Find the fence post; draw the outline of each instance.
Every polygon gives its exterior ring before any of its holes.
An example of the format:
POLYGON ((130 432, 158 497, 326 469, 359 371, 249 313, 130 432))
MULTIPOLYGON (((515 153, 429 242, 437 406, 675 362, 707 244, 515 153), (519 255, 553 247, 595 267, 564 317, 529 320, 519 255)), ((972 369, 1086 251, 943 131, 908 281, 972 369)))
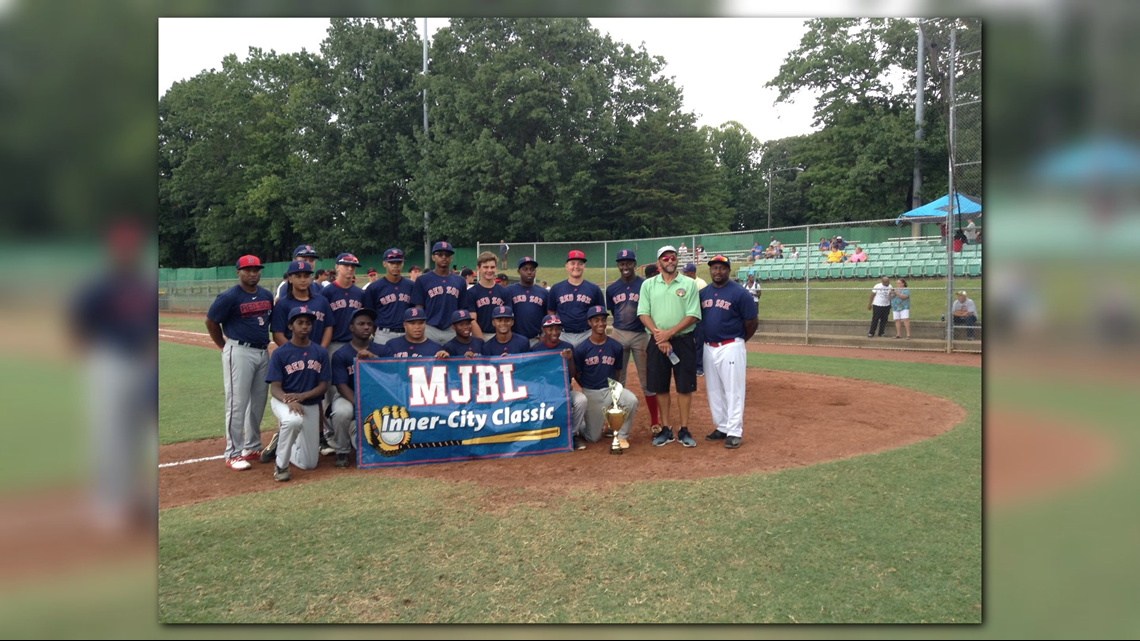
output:
POLYGON ((805 279, 804 283, 805 287, 805 316, 804 345, 810 344, 809 338, 810 334, 810 294, 809 290, 810 286, 809 280, 811 259, 810 246, 812 234, 810 225, 805 227, 805 279))

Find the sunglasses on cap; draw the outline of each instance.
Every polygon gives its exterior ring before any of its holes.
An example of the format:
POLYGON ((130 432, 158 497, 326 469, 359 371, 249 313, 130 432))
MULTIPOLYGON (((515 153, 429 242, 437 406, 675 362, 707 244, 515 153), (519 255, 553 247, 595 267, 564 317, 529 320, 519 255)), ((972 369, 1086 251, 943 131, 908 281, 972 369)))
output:
POLYGON ((677 256, 664 255, 659 258, 660 261, 665 262, 672 262, 677 261, 677 256))

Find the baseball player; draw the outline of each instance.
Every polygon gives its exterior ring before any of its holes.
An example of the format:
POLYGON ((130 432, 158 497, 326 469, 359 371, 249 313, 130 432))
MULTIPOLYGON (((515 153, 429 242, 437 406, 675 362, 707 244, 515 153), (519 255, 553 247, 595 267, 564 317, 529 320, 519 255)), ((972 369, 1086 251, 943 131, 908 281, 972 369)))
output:
MULTIPOLYGON (((335 280, 321 291, 329 303, 332 316, 330 323, 333 328, 332 340, 328 347, 329 353, 334 353, 351 340, 352 336, 350 326, 352 314, 357 310, 363 308, 364 292, 354 284, 355 270, 359 265, 358 259, 352 253, 342 253, 337 256, 335 264, 336 276, 335 280)), ((331 426, 322 423, 320 451, 322 455, 331 455, 335 451, 327 441, 331 436, 331 426)), ((324 407, 330 408, 337 392, 334 386, 328 386, 324 407)))
POLYGON ((404 321, 405 335, 392 338, 386 345, 392 357, 405 358, 433 358, 442 350, 442 345, 425 337, 427 313, 418 307, 411 307, 405 310, 404 321))
MULTIPOLYGON (((301 245, 293 250, 293 261, 304 261, 309 263, 314 268, 319 256, 312 246, 308 245, 301 245)), ((274 303, 278 302, 285 294, 288 283, 287 279, 278 285, 274 299, 274 303)), ((323 288, 321 284, 317 282, 312 282, 310 288, 314 294, 318 294, 323 288)))
POLYGON ((373 268, 369 268, 367 271, 368 282, 364 284, 361 289, 366 292, 370 285, 372 285, 378 278, 378 272, 373 268))
POLYGON ((436 354, 436 358, 446 358, 452 356, 471 358, 481 354, 484 343, 483 339, 473 337, 472 333, 473 315, 467 310, 462 309, 456 311, 452 316, 452 327, 455 332, 456 337, 442 346, 441 352, 436 354))
POLYGON ((661 415, 667 423, 670 415, 670 376, 675 380, 681 426, 675 440, 671 426, 666 423, 654 438, 653 445, 661 446, 678 439, 686 447, 697 446, 687 427, 690 412, 692 392, 696 390, 696 366, 695 341, 692 335, 695 323, 701 319, 700 303, 695 282, 682 274, 678 274, 677 251, 673 246, 667 245, 660 248, 657 253, 659 274, 643 283, 639 300, 638 313, 640 320, 652 337, 647 353, 647 374, 648 390, 656 393, 661 415))
MULTIPOLYGON (((604 412, 612 406, 612 397, 607 379, 619 379, 623 359, 623 349, 619 343, 606 335, 607 313, 605 308, 599 305, 587 309, 587 317, 591 332, 588 338, 573 348, 576 378, 587 401, 585 419, 581 435, 586 441, 596 442, 601 438, 606 426, 604 412)), ((627 412, 617 436, 622 450, 629 447, 628 438, 638 403, 636 396, 624 389, 619 397, 619 406, 627 412)))
MULTIPOLYGON (((704 377, 703 364, 703 339, 701 323, 699 320, 694 330, 694 336, 696 351, 696 360, 697 366, 696 373, 698 377, 704 377)), ((696 282, 698 293, 707 286, 707 282, 696 276, 697 269, 695 264, 691 262, 681 268, 682 274, 696 282)))
POLYGON ((549 292, 546 288, 535 283, 536 272, 538 265, 537 261, 528 255, 519 260, 518 269, 519 282, 506 287, 508 303, 513 307, 515 315, 515 332, 529 339, 532 348, 538 343, 542 335, 542 324, 547 313, 549 292))
POLYGON ((403 278, 401 272, 405 257, 399 248, 390 248, 383 253, 383 265, 386 272, 384 277, 379 279, 364 292, 363 306, 376 312, 375 324, 376 328, 375 343, 386 344, 390 339, 403 333, 403 313, 411 304, 413 284, 410 279, 403 278))
POLYGON ((408 279, 414 283, 423 272, 423 268, 418 265, 414 265, 409 268, 409 274, 408 279))
POLYGON ((702 330, 704 334, 704 359, 708 367, 705 378, 708 399, 715 430, 706 436, 706 441, 724 440, 726 449, 734 449, 741 445, 745 393, 746 355, 745 343, 752 337, 758 326, 757 305, 751 294, 742 286, 731 279, 731 264, 729 259, 717 254, 708 263, 713 284, 700 291, 702 330))
POLYGON ((492 322, 492 311, 507 304, 507 294, 505 288, 495 281, 496 275, 497 260, 494 254, 490 252, 482 252, 476 260, 478 280, 467 292, 467 302, 466 309, 476 316, 476 325, 480 330, 474 335, 479 338, 485 338, 496 332, 492 322))
POLYGON ((474 286, 477 276, 474 270, 473 270, 468 267, 464 267, 460 272, 460 276, 463 277, 466 283, 467 289, 469 289, 474 286))
POLYGON ((265 409, 267 386, 264 381, 269 362, 267 348, 272 305, 271 293, 258 286, 263 268, 257 256, 245 255, 237 260, 238 284, 218 295, 208 311, 205 325, 214 343, 221 349, 225 398, 226 447, 224 452, 226 465, 233 470, 248 470, 251 466, 249 461, 259 457, 261 449, 260 426, 265 409))
MULTIPOLYGON (((556 315, 546 315, 542 321, 542 337, 537 344, 531 347, 531 352, 558 351, 567 362, 567 368, 570 380, 576 380, 576 369, 573 354, 573 347, 568 342, 561 340, 561 321, 556 315)), ((588 401, 583 393, 570 388, 568 380, 568 388, 571 404, 571 419, 574 450, 582 450, 586 448, 585 442, 581 436, 585 418, 585 414, 588 401)))
POLYGON ((605 300, 600 288, 593 283, 585 280, 583 276, 586 262, 586 255, 578 250, 573 250, 568 253, 566 264, 567 279, 553 285, 549 290, 547 313, 559 316, 563 323, 562 339, 576 346, 587 338, 590 334, 586 313, 590 307, 603 305, 605 300))
POLYGON ((355 366, 357 358, 376 358, 389 356, 389 351, 385 345, 372 342, 371 337, 373 333, 376 314, 373 310, 366 308, 354 311, 351 321, 352 340, 331 356, 331 384, 337 387, 338 393, 331 407, 331 421, 333 429, 333 438, 331 443, 335 451, 336 458, 334 465, 339 468, 348 468, 352 442, 356 442, 355 401, 355 366))
MULTIPOLYGON (((424 273, 415 279, 412 294, 412 304, 426 312, 424 317, 427 323, 426 337, 437 344, 445 343, 455 337, 449 323, 452 314, 458 309, 468 309, 466 284, 462 277, 452 274, 449 268, 454 254, 454 249, 449 243, 442 241, 433 245, 432 258, 436 268, 431 272, 424 273)), ((482 338, 482 332, 476 327, 473 331, 475 336, 482 338)))
POLYGON ((311 340, 315 340, 323 347, 327 349, 332 339, 333 331, 331 324, 331 310, 327 299, 321 295, 313 295, 311 287, 313 271, 310 263, 301 260, 291 262, 286 273, 290 286, 274 306, 270 325, 273 341, 276 345, 281 346, 291 339, 292 334, 287 325, 288 314, 295 307, 306 306, 314 316, 313 326, 310 331, 311 340))
POLYGON ((276 456, 274 479, 281 482, 290 480, 290 463, 306 470, 315 468, 318 460, 320 404, 331 379, 331 368, 328 352, 308 338, 314 318, 306 306, 298 306, 288 313, 288 326, 292 333, 290 341, 274 350, 264 382, 270 384, 271 406, 281 425, 276 456))
POLYGON ((512 332, 514 321, 513 309, 508 306, 497 306, 492 312, 492 316, 495 334, 485 340, 482 350, 483 356, 504 356, 510 354, 530 353, 530 344, 528 339, 512 332))
POLYGON ((649 337, 637 314, 641 287, 644 279, 636 275, 636 256, 632 250, 622 249, 617 254, 616 263, 621 277, 606 288, 606 299, 608 308, 613 316, 613 325, 610 336, 623 346, 623 360, 618 381, 625 385, 628 367, 631 356, 636 367, 655 435, 660 429, 657 401, 653 392, 648 391, 647 380, 646 350, 649 344, 649 337))

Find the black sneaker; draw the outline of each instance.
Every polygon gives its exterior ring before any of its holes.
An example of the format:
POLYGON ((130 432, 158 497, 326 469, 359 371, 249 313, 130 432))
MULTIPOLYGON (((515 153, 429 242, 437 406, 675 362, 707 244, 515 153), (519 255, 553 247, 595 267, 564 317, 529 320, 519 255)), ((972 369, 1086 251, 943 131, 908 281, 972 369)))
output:
POLYGON ((274 480, 281 482, 289 481, 291 477, 290 472, 288 468, 280 468, 275 466, 275 471, 273 475, 274 480))
POLYGON ((614 436, 614 431, 610 429, 605 429, 602 434, 603 439, 604 438, 613 438, 614 436))
POLYGON ((662 446, 675 440, 671 428, 664 425, 661 430, 654 438, 652 444, 655 446, 662 446))
POLYGON ((727 449, 732 449, 739 448, 741 444, 741 437, 731 436, 726 438, 724 447, 727 449))
POLYGON ((698 446, 696 442, 692 437, 687 427, 682 427, 678 432, 677 438, 683 446, 689 448, 698 446))
POLYGON ((727 434, 723 432, 718 429, 716 429, 705 437, 705 441, 706 440, 710 441, 723 440, 727 438, 727 434))
POLYGON ((326 437, 323 433, 320 435, 319 452, 321 455, 326 456, 331 455, 335 453, 335 449, 328 443, 328 441, 326 437))
POLYGON ((269 463, 275 456, 278 442, 279 432, 273 434, 273 436, 267 447, 263 448, 260 455, 260 463, 265 464, 269 463))
POLYGON ((336 459, 334 463, 335 467, 340 468, 345 468, 349 467, 348 454, 344 453, 339 453, 336 455, 336 459))
POLYGON ((698 368, 696 374, 699 378, 704 376, 704 372, 703 368, 698 368))
POLYGON ((573 448, 576 450, 586 450, 586 443, 582 438, 578 437, 573 437, 573 448))

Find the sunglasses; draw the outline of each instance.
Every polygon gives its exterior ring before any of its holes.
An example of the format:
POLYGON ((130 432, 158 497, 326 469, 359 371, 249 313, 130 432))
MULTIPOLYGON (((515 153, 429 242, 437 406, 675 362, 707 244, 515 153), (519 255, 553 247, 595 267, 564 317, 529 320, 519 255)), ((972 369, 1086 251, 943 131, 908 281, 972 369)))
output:
POLYGON ((659 258, 660 262, 673 262, 677 260, 677 256, 672 256, 666 255, 659 258))

